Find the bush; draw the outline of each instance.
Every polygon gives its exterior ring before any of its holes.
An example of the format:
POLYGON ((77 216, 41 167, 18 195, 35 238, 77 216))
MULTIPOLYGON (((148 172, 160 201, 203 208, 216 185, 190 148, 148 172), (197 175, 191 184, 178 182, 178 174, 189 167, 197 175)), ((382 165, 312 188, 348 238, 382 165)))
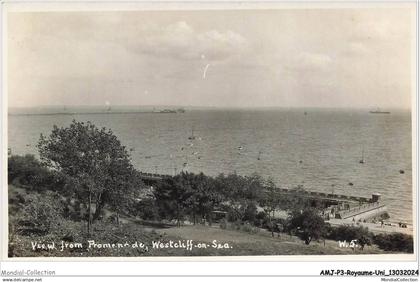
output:
POLYGON ((240 227, 240 231, 246 232, 251 234, 255 234, 259 232, 259 228, 253 226, 249 224, 245 224, 240 227))
POLYGON ((24 208, 17 216, 17 228, 16 232, 19 234, 28 236, 33 234, 40 235, 44 235, 59 227, 63 219, 62 214, 64 206, 58 194, 54 192, 47 192, 49 193, 31 195, 27 197, 24 208))
POLYGON ((367 227, 360 226, 340 225, 342 226, 335 227, 327 226, 326 238, 334 240, 346 241, 350 242, 357 239, 357 243, 361 246, 362 251, 366 245, 371 245, 373 239, 373 233, 369 232, 367 227))
POLYGON ((341 226, 328 228, 327 234, 327 238, 330 239, 338 241, 338 240, 345 241, 343 240, 350 241, 360 239, 360 238, 365 237, 372 238, 373 235, 369 232, 367 227, 360 226, 340 225, 341 226))
POLYGON ((388 213, 386 212, 380 215, 380 217, 381 220, 386 220, 390 219, 390 217, 388 213))
POLYGON ((231 230, 244 232, 252 234, 255 234, 259 232, 260 230, 259 228, 252 225, 248 222, 242 223, 244 222, 238 221, 240 220, 231 223, 227 223, 226 220, 222 220, 220 224, 220 228, 222 229, 226 229, 231 230))
POLYGON ((396 251, 409 253, 413 253, 413 237, 410 235, 405 234, 401 233, 394 233, 390 234, 380 234, 376 235, 373 237, 373 241, 378 247, 387 251, 396 251))
POLYGON ((136 215, 145 220, 158 220, 160 219, 158 206, 155 201, 154 199, 146 199, 142 199, 142 200, 136 204, 136 212, 135 210, 136 215))
POLYGON ((40 162, 36 159, 34 155, 28 154, 24 156, 15 155, 8 157, 8 180, 10 184, 14 182, 18 184, 24 185, 28 185, 32 186, 35 180, 41 176, 44 176, 47 170, 41 166, 40 162))
POLYGON ((255 224, 256 220, 257 212, 257 208, 255 204, 251 203, 249 204, 248 204, 246 208, 244 214, 244 218, 243 216, 242 221, 246 221, 249 222, 253 224, 255 224))
POLYGON ((39 191, 39 190, 43 189, 56 190, 54 191, 61 190, 65 186, 66 180, 62 175, 55 171, 51 171, 45 167, 36 159, 34 155, 27 154, 23 156, 13 155, 8 158, 8 182, 16 185, 17 186, 25 186, 39 191))
POLYGON ((266 228, 268 220, 268 216, 265 211, 261 211, 256 214, 255 223, 255 225, 261 227, 266 228))
POLYGON ((226 229, 227 227, 227 223, 226 219, 222 219, 220 223, 220 228, 222 229, 226 229))

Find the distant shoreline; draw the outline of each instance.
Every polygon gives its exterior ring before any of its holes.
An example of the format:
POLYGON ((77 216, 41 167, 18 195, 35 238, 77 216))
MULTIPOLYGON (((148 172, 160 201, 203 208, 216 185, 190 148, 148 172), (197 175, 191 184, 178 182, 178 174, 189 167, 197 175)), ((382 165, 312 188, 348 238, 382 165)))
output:
MULTIPOLYGON (((145 112, 137 111, 139 112, 134 112, 126 111, 128 112, 120 111, 116 111, 114 112, 82 112, 62 113, 8 113, 9 116, 36 116, 40 115, 44 116, 65 115, 92 115, 107 114, 105 115, 112 114, 177 114, 177 113, 178 112, 145 112)), ((178 113, 179 114, 181 114, 182 113, 178 113)))
MULTIPOLYGON (((48 108, 38 108, 35 107, 31 108, 9 108, 7 112, 9 116, 35 116, 42 115, 46 116, 63 115, 92 115, 125 114, 183 114, 185 111, 173 110, 174 111, 164 110, 140 109, 126 108, 122 107, 111 111, 107 111, 104 109, 96 108, 91 108, 67 109, 71 111, 65 111, 61 112, 60 109, 48 108)), ((185 112, 214 111, 255 112, 291 111, 292 112, 302 112, 302 114, 309 115, 313 113, 326 112, 356 112, 370 114, 375 114, 371 110, 363 108, 356 108, 352 109, 348 108, 288 108, 281 108, 196 108, 188 108, 187 107, 185 112)), ((411 109, 389 109, 386 113, 392 113, 396 114, 400 113, 411 113, 411 109)))

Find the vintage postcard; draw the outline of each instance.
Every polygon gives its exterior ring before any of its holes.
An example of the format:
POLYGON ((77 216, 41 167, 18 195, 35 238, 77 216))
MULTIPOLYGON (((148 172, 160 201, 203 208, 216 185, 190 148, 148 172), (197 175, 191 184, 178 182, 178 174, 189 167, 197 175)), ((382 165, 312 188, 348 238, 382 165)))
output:
POLYGON ((50 257, 57 258, 240 257, 338 256, 357 258, 375 254, 377 259, 414 258, 416 243, 416 193, 415 140, 416 132, 415 3, 340 4, 230 3, 215 4, 167 3, 124 6, 95 5, 72 9, 65 5, 43 6, 10 5, 4 16, 4 160, 4 207, 8 225, 3 228, 7 241, 3 254, 9 259, 50 257))

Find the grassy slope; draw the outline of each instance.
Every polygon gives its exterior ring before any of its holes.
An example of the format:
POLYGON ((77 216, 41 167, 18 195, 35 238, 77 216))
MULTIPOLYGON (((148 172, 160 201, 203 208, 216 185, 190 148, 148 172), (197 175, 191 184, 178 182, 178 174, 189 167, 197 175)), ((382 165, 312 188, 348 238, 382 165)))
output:
POLYGON ((285 234, 280 234, 280 236, 271 237, 271 232, 263 231, 257 234, 250 234, 245 232, 232 230, 223 230, 217 227, 199 226, 186 226, 179 228, 174 227, 164 230, 157 231, 166 236, 192 240, 199 242, 206 242, 211 245, 212 241, 216 240, 220 243, 229 243, 232 249, 222 249, 208 248, 205 250, 197 250, 204 255, 229 255, 233 256, 240 255, 244 256, 249 255, 320 255, 324 254, 337 255, 361 253, 366 254, 371 253, 385 253, 375 246, 365 248, 365 251, 356 250, 355 252, 349 248, 340 248, 335 241, 326 240, 325 245, 321 242, 312 242, 309 246, 304 244, 303 241, 296 237, 285 234))
MULTIPOLYGON (((313 242, 308 246, 297 238, 285 234, 272 238, 269 232, 263 231, 257 234, 250 234, 242 231, 224 230, 216 227, 200 226, 189 226, 164 228, 160 227, 151 228, 143 225, 137 221, 131 220, 121 226, 102 222, 95 223, 93 235, 88 236, 85 231, 87 224, 63 219, 58 229, 51 230, 50 234, 25 236, 17 234, 9 237, 10 256, 24 257, 43 256, 77 257, 96 256, 212 256, 216 255, 225 256, 266 255, 310 255, 333 254, 355 254, 350 248, 339 248, 338 243, 334 241, 327 241, 325 246, 320 242, 313 242), (82 242, 85 247, 88 239, 103 243, 126 243, 143 242, 149 246, 149 250, 135 248, 111 249, 67 249, 63 251, 56 250, 48 251, 44 250, 32 251, 31 242, 56 242, 58 247, 62 240, 70 242, 82 242), (155 249, 151 247, 153 241, 191 240, 195 243, 202 242, 210 246, 204 249, 195 248, 191 251, 180 249, 155 249), (231 248, 227 249, 218 249, 210 247, 214 239, 223 244, 228 243, 231 248)), ((13 200, 20 194, 24 199, 28 192, 23 189, 9 186, 9 205, 10 219, 20 215, 18 211, 21 207, 13 200)), ((376 247, 366 247, 364 251, 356 250, 356 253, 385 253, 376 247)))

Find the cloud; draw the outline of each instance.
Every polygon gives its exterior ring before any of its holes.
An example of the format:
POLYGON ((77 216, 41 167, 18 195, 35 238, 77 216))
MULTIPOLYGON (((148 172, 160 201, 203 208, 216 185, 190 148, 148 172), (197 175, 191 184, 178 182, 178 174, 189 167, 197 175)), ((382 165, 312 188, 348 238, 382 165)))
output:
POLYGON ((145 37, 135 46, 136 52, 158 56, 163 56, 172 57, 178 59, 188 59, 192 60, 205 58, 211 61, 221 61, 244 52, 248 47, 248 41, 240 34, 230 30, 223 31, 215 30, 210 30, 202 32, 197 32, 189 25, 184 21, 180 21, 163 27, 149 27, 149 31, 145 37))
POLYGON ((285 65, 285 69, 290 71, 297 72, 310 71, 308 72, 319 71, 323 71, 328 70, 333 62, 333 59, 328 55, 320 53, 302 52, 297 55, 287 58, 282 58, 286 61, 285 65))

